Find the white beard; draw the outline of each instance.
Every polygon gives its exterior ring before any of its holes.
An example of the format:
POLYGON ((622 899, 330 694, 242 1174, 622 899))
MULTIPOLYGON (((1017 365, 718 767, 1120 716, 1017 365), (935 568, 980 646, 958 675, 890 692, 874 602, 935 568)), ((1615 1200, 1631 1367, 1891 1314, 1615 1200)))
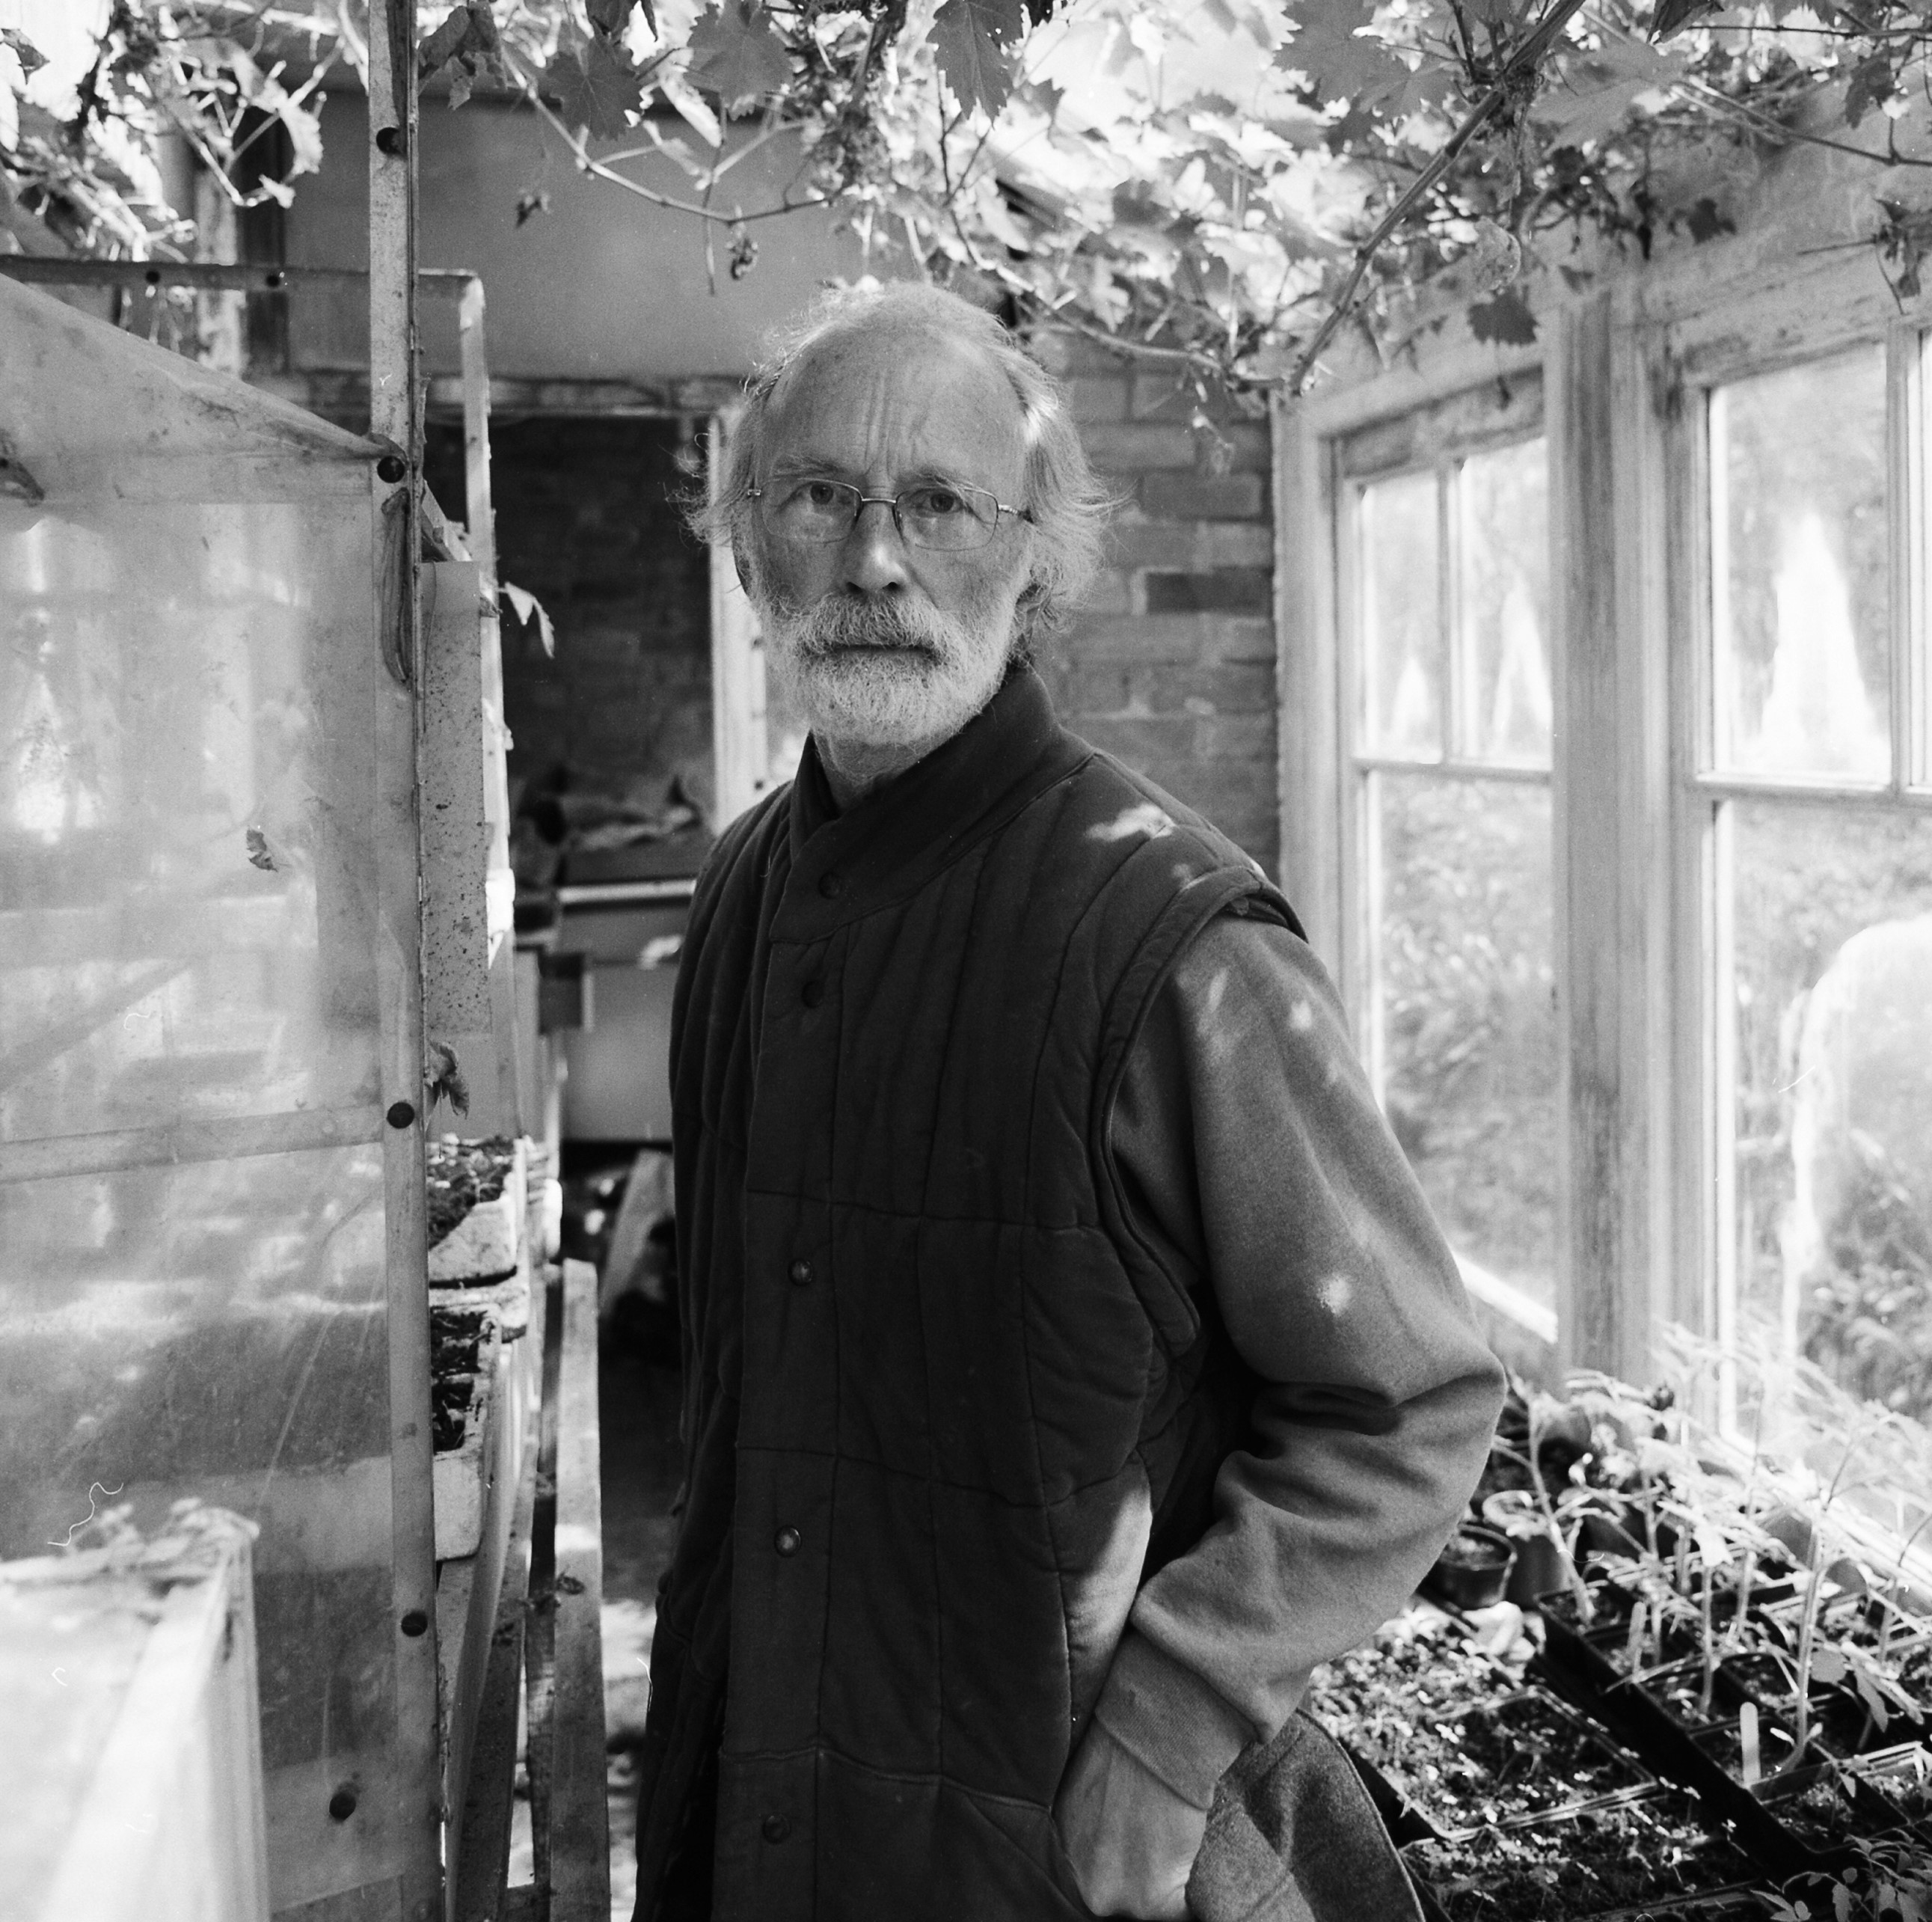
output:
POLYGON ((769 659, 788 697, 820 738, 879 749, 921 748, 951 737, 986 704, 1004 679, 1010 643, 934 610, 833 595, 802 611, 773 599, 763 607, 769 659))

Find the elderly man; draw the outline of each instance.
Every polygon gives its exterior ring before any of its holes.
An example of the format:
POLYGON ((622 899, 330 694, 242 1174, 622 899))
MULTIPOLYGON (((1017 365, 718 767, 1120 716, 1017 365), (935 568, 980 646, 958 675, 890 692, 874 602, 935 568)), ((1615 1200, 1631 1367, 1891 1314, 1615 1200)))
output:
MULTIPOLYGON (((640 1918, 935 1922, 1189 1913, 1250 1908, 1268 1881, 1251 1857, 1204 1881, 1216 1787, 1278 1755, 1310 1668, 1354 1644, 1406 1599, 1473 1488, 1500 1398, 1500 1372, 1473 1332, 1456 1269, 1352 1056, 1338 1001, 1285 901, 1238 848, 1159 788, 1058 727, 1029 656, 1091 575, 1103 503, 1055 387, 992 318, 946 293, 904 286, 820 311, 754 383, 711 535, 729 541, 776 671, 812 728, 798 776, 728 830, 699 882, 677 989, 672 1068, 686 1370, 682 1526, 658 1617, 638 1839, 640 1918)), ((1323 1839, 1303 1836, 1268 1914, 1388 1918, 1411 1902, 1378 1832, 1393 1878, 1310 1894, 1323 1839)))

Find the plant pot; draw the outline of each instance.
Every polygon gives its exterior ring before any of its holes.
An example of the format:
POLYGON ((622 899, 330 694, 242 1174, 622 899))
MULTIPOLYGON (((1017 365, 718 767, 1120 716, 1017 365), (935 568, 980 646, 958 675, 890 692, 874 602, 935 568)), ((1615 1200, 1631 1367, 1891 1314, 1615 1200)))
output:
POLYGON ((1537 1609, 1544 1596, 1569 1587, 1574 1577, 1572 1565, 1558 1541, 1553 1536, 1534 1497, 1525 1491, 1510 1491, 1490 1494, 1481 1505, 1484 1523, 1506 1535, 1514 1548, 1514 1559, 1504 1590, 1504 1599, 1526 1610, 1537 1609))
POLYGON ((1480 1524, 1464 1521, 1450 1538, 1423 1584, 1424 1593, 1464 1611, 1490 1606, 1503 1598, 1515 1554, 1509 1538, 1498 1530, 1480 1524))

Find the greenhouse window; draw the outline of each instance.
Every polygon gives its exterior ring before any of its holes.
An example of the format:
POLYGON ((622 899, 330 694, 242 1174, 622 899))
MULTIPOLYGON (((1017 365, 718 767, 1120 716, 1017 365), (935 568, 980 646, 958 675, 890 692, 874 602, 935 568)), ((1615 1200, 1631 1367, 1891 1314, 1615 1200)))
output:
POLYGON ((1353 842, 1354 991, 1367 1061, 1383 1107, 1475 1291, 1554 1338, 1558 1066, 1552 959, 1552 716, 1545 440, 1538 434, 1471 443, 1450 422, 1424 421, 1398 446, 1373 431, 1341 449, 1343 725, 1353 842), (1408 463, 1394 472, 1377 464, 1390 453, 1408 463))
MULTIPOLYGON (((1925 674, 1923 335, 1899 329, 1888 338, 1701 388, 1699 602, 1704 614, 1682 812, 1700 903, 1692 932, 1706 1034, 1704 1242, 1711 1328, 1725 1345, 1817 1365, 1852 1395, 1924 1419, 1932 1416, 1932 805, 1922 728, 1925 674)), ((1735 1429, 1750 1419, 1731 1386, 1722 1412, 1735 1429)))

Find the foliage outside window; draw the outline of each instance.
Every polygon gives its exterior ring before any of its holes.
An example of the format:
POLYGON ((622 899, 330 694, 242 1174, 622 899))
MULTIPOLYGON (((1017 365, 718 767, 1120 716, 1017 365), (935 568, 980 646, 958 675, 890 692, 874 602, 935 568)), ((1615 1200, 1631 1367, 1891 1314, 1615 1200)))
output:
POLYGON ((1536 437, 1501 446, 1441 449, 1426 466, 1348 480, 1342 495, 1353 703, 1351 773, 1360 845, 1361 996, 1370 1069, 1392 1125, 1466 1272, 1500 1280, 1546 1309, 1554 1303, 1558 1080, 1552 953, 1551 701, 1545 442, 1536 437))
POLYGON ((1702 965, 1713 1012, 1710 1101, 1712 1323, 1726 1344, 1814 1362, 1851 1395, 1924 1419, 1932 1416, 1932 814, 1922 734, 1910 723, 1925 698, 1924 495, 1918 485, 1921 337, 1901 333, 1893 345, 1878 343, 1708 386, 1702 415, 1707 621, 1696 752, 1687 800, 1706 877, 1702 965))

